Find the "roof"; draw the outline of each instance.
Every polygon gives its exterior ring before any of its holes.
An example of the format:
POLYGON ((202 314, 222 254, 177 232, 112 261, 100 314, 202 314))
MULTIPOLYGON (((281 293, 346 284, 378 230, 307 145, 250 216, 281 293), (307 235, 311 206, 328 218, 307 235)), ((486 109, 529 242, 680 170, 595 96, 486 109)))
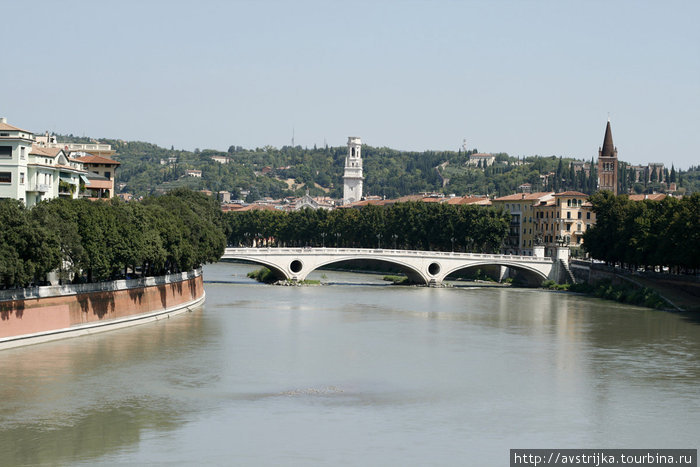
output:
POLYGON ((553 196, 571 196, 584 197, 588 197, 588 195, 577 191, 565 191, 567 192, 557 193, 553 196))
POLYGON ((0 122, 0 130, 11 131, 19 131, 28 133, 32 133, 30 131, 19 128, 9 124, 0 122))
POLYGON ((93 164, 107 164, 120 165, 120 162, 102 156, 89 154, 89 155, 84 156, 74 159, 82 163, 93 164))
POLYGON ((489 153, 475 153, 468 156, 471 158, 481 158, 496 157, 489 153))
POLYGON ((491 201, 488 197, 472 196, 465 196, 463 197, 459 197, 453 198, 448 200, 448 204, 455 205, 466 205, 471 204, 486 205, 490 205, 491 201))
POLYGON ((49 157, 56 157, 63 150, 60 148, 51 148, 35 146, 33 145, 31 149, 29 154, 42 156, 49 157))
POLYGON ((601 152, 601 157, 615 157, 615 153, 611 131, 610 121, 608 120, 606 127, 605 133, 604 140, 601 152))
POLYGON ((660 201, 664 199, 667 195, 663 193, 655 193, 653 194, 639 194, 629 195, 629 199, 632 201, 641 201, 645 200, 660 201))
POLYGON ((537 192, 533 193, 519 193, 508 195, 502 197, 496 198, 492 201, 516 201, 527 200, 534 201, 544 197, 553 195, 553 192, 537 192))

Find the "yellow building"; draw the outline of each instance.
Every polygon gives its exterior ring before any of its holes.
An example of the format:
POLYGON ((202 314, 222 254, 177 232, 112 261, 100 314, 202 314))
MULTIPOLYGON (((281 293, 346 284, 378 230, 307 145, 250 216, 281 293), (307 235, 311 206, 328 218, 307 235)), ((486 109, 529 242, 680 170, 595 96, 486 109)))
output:
POLYGON ((552 199, 546 200, 535 206, 535 242, 545 246, 545 255, 550 257, 557 246, 570 246, 574 255, 579 252, 583 242, 583 235, 588 228, 595 224, 595 214, 586 194, 574 191, 569 191, 555 194, 552 199))
POLYGON ((535 193, 519 193, 496 198, 491 202, 494 207, 501 206, 511 214, 511 218, 510 231, 503 248, 504 254, 525 255, 532 255, 535 244, 535 227, 536 223, 535 206, 549 201, 554 199, 554 193, 550 192, 537 192, 535 193))

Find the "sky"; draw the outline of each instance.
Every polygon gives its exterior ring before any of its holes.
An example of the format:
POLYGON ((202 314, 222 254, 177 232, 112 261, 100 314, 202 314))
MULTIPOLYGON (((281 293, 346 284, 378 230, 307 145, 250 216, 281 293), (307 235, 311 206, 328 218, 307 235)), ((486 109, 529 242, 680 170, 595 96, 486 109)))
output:
POLYGON ((620 159, 632 163, 661 162, 683 168, 700 164, 700 1, 540 1, 536 0, 442 1, 154 1, 0 1, 5 42, 0 69, 0 113, 10 124, 35 132, 49 131, 80 136, 145 141, 180 149, 226 149, 232 145, 248 148, 294 144, 304 146, 345 146, 348 136, 360 136, 366 145, 407 150, 457 150, 463 143, 482 152, 507 152, 510 156, 551 155, 589 159, 598 155, 608 117, 620 159))

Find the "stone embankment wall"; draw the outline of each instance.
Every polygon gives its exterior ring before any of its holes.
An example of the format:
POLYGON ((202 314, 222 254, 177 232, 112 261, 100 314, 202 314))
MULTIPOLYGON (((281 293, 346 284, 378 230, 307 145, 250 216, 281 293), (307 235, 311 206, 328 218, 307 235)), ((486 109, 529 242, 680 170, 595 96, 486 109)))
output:
POLYGON ((0 291, 0 349, 72 336, 134 324, 147 319, 155 320, 160 315, 186 311, 188 307, 195 306, 205 300, 201 269, 195 271, 158 277, 87 284, 40 287, 5 291, 0 291))

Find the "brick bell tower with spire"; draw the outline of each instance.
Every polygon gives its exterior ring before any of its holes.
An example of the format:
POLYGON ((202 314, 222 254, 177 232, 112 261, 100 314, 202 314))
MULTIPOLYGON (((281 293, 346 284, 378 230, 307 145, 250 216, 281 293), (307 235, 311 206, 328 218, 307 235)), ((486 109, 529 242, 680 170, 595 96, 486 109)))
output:
POLYGON ((617 149, 613 144, 611 129, 610 120, 608 119, 602 148, 599 148, 599 155, 597 167, 598 171, 598 190, 610 190, 617 195, 618 165, 617 149))

